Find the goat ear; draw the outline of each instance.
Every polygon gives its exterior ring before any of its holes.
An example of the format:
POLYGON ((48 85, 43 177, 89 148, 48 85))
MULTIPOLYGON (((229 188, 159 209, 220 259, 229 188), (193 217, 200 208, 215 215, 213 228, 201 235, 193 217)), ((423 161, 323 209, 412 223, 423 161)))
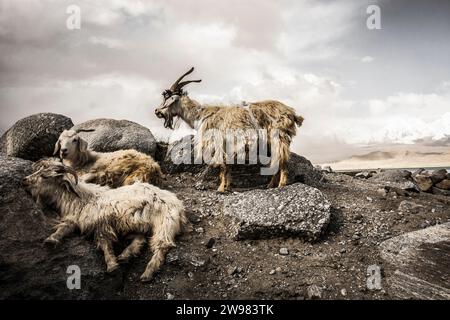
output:
POLYGON ((64 185, 68 191, 74 193, 77 197, 81 198, 80 194, 77 191, 74 185, 74 184, 71 179, 66 176, 65 178, 64 176, 63 183, 64 185))
POLYGON ((88 145, 88 143, 83 139, 79 138, 78 141, 78 151, 81 152, 86 152, 88 145))
POLYGON ((61 145, 59 140, 58 140, 55 145, 54 151, 53 154, 54 156, 58 154, 60 150, 61 145))

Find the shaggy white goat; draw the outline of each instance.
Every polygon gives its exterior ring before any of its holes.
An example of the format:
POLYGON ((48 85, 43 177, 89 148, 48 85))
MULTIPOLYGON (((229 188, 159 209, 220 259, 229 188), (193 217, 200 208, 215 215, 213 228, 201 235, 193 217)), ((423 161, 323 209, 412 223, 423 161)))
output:
POLYGON ((56 231, 44 241, 49 244, 58 244, 64 237, 78 229, 84 234, 93 234, 98 247, 103 251, 108 273, 118 268, 118 261, 127 261, 132 257, 138 255, 146 241, 144 234, 154 233, 149 240, 153 255, 141 277, 142 282, 149 281, 164 262, 167 251, 175 245, 175 237, 187 223, 182 202, 172 193, 146 183, 137 183, 115 189, 79 182, 76 172, 71 168, 58 163, 49 161, 41 163, 38 171, 24 178, 23 183, 34 199, 42 204, 52 206, 61 214, 61 221, 56 227, 56 231), (137 235, 127 248, 116 258, 113 249, 113 243, 117 241, 119 236, 137 235))
POLYGON ((65 165, 69 166, 76 170, 82 181, 103 185, 107 185, 113 188, 119 187, 125 185, 130 185, 136 182, 146 182, 158 185, 161 181, 162 173, 159 164, 154 161, 152 157, 132 149, 104 153, 88 150, 88 143, 77 134, 80 132, 94 130, 64 130, 61 134, 55 146, 54 155, 59 155, 65 165))

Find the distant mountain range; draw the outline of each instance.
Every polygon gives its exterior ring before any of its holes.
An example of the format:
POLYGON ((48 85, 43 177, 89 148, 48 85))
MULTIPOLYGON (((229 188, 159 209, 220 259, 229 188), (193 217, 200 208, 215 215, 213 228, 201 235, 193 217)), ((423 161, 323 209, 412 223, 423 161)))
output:
POLYGON ((382 168, 406 168, 429 167, 450 167, 450 148, 446 147, 435 147, 411 145, 403 145, 399 146, 387 146, 385 150, 376 150, 354 155, 346 159, 334 162, 321 164, 331 166, 332 169, 337 170, 373 169, 382 168))

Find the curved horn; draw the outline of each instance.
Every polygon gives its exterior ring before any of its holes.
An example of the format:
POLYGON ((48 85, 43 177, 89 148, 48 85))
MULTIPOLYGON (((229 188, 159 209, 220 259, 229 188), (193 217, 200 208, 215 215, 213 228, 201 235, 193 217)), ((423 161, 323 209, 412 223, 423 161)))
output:
POLYGON ((84 132, 92 132, 96 130, 94 129, 78 129, 74 131, 77 133, 84 132))
POLYGON ((170 90, 173 92, 177 91, 179 83, 184 77, 188 75, 194 71, 194 67, 193 66, 190 70, 185 73, 179 78, 177 79, 171 87, 170 90))
POLYGON ((177 89, 180 89, 186 85, 192 82, 194 82, 198 83, 202 81, 201 79, 199 80, 192 80, 184 81, 178 84, 177 89))
POLYGON ((65 167, 66 172, 72 175, 73 175, 73 176, 75 180, 75 184, 78 184, 78 176, 76 172, 73 168, 66 166, 65 167))

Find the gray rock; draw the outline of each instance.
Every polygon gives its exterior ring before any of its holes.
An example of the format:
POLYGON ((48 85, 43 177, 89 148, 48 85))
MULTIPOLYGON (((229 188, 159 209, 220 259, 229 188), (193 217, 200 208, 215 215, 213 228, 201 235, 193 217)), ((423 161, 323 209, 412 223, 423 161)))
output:
POLYGON ((445 169, 440 169, 432 172, 431 177, 433 184, 436 184, 440 182, 445 179, 446 179, 447 174, 447 170, 445 169))
POLYGON ((79 236, 68 237, 59 247, 51 249, 44 247, 43 240, 49 236, 53 231, 56 215, 51 212, 43 212, 21 186, 21 179, 31 172, 31 162, 17 158, 0 156, 0 267, 1 299, 85 299, 114 298, 122 284, 121 274, 107 275, 102 255, 97 251, 95 245, 79 236), (81 271, 81 290, 68 290, 67 285, 67 268, 71 265, 77 265, 81 271))
POLYGON ((406 170, 384 170, 386 171, 381 171, 373 174, 368 180, 382 184, 388 188, 396 188, 407 191, 417 191, 417 187, 412 180, 412 175, 410 171, 406 170))
POLYGON ((380 254, 382 258, 390 267, 390 271, 387 272, 387 283, 390 288, 389 292, 399 298, 404 299, 450 299, 450 283, 449 279, 450 261, 450 223, 446 223, 407 233, 387 240, 380 244, 380 254))
POLYGON ((50 113, 40 113, 29 116, 18 121, 9 129, 3 135, 0 140, 0 147, 5 155, 35 161, 45 157, 52 156, 55 144, 59 136, 63 130, 68 129, 73 126, 71 119, 62 115, 50 113))
POLYGON ((289 255, 289 251, 288 249, 283 247, 284 248, 280 248, 279 253, 281 255, 289 255))
MULTIPOLYGON (((194 164, 193 141, 193 136, 188 136, 170 144, 167 149, 167 153, 161 165, 164 172, 174 173, 187 172, 195 174, 198 180, 198 186, 195 187, 200 190, 204 188, 216 189, 219 184, 219 168, 215 168, 202 164, 194 164), (184 151, 189 149, 191 152, 184 151)), ((298 182, 313 186, 317 186, 323 177, 321 171, 315 169, 309 160, 303 157, 291 152, 287 168, 289 172, 288 179, 288 184, 292 184, 298 182)), ((232 180, 232 187, 245 188, 250 188, 268 184, 272 176, 266 175, 261 175, 261 165, 234 164, 229 166, 231 170, 232 180)))
POLYGON ((422 205, 421 205, 409 200, 403 200, 399 205, 398 210, 403 211, 401 212, 406 212, 415 213, 413 214, 421 213, 426 211, 426 208, 422 205))
POLYGON ((322 289, 316 285, 310 285, 312 286, 308 286, 307 291, 307 295, 308 299, 321 299, 322 297, 322 289))
POLYGON ((431 190, 433 194, 446 196, 450 196, 450 190, 440 189, 441 188, 432 187, 431 190))
POLYGON ((373 174, 377 172, 373 171, 362 171, 364 172, 360 172, 355 175, 356 178, 360 178, 367 179, 371 177, 372 177, 373 174))
POLYGON ((88 142, 90 149, 100 152, 109 152, 127 149, 133 149, 155 157, 155 152, 157 148, 157 144, 153 135, 149 129, 132 121, 125 120, 103 119, 94 119, 76 125, 71 129, 96 129, 92 132, 81 132, 80 136, 88 142))
POLYGON ((326 197, 318 189, 298 183, 281 188, 249 191, 227 197, 224 202, 224 213, 228 215, 232 218, 230 224, 231 236, 237 239, 255 239, 277 237, 289 235, 292 236, 298 236, 310 241, 318 240, 325 230, 330 220, 330 203, 326 197))

